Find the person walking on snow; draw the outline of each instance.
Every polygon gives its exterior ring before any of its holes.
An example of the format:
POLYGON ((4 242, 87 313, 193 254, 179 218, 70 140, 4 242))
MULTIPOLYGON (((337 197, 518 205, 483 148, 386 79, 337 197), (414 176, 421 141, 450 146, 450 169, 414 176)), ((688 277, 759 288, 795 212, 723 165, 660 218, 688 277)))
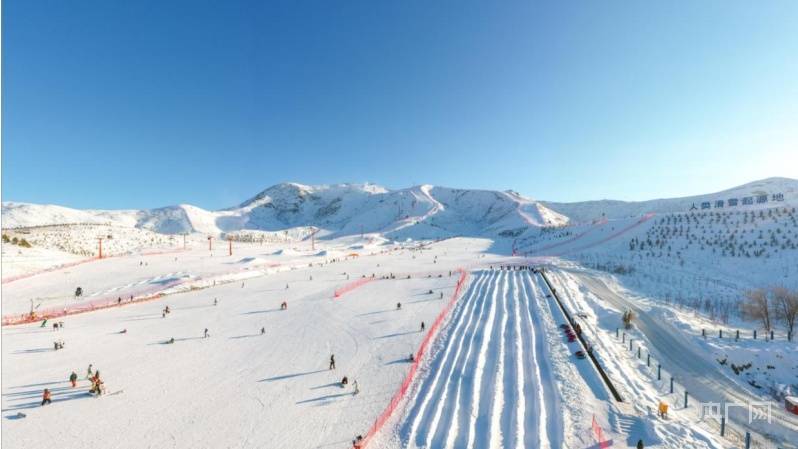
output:
POLYGON ((330 356, 329 370, 331 370, 335 369, 335 363, 334 354, 330 356))
POLYGON ((41 405, 42 407, 46 404, 50 404, 52 402, 51 399, 51 392, 46 387, 43 392, 43 399, 41 405))
POLYGON ((71 383, 72 388, 75 388, 77 382, 78 376, 74 371, 70 374, 69 379, 69 380, 71 383))

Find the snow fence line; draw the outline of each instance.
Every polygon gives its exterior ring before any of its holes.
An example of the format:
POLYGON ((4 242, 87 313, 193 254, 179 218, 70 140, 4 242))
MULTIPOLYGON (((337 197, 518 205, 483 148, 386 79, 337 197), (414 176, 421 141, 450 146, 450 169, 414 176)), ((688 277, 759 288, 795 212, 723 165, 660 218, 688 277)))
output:
POLYGON ((374 280, 374 277, 367 277, 365 278, 361 278, 347 284, 346 284, 340 288, 335 290, 334 294, 334 298, 336 299, 347 293, 356 289, 374 280))
MULTIPOLYGON (((149 301, 161 298, 164 294, 163 292, 164 286, 158 286, 155 290, 136 297, 132 300, 124 300, 120 301, 116 298, 109 297, 81 303, 82 304, 67 306, 69 307, 46 309, 33 314, 27 313, 4 316, 2 319, 2 326, 25 324, 45 320, 110 308, 117 307, 149 301)), ((166 284, 165 288, 170 288, 181 283, 179 280, 169 284, 166 284)))
MULTIPOLYGON (((72 267, 109 258, 136 255, 134 254, 123 254, 119 255, 111 255, 100 258, 96 257, 89 258, 45 268, 45 269, 9 277, 2 279, 1 283, 5 284, 39 275, 44 273, 53 272, 72 267)), ((175 250, 154 251, 137 254, 140 256, 147 256, 169 254, 182 252, 187 250, 180 249, 175 250)))
POLYGON ((404 398, 415 378, 420 364, 431 342, 436 335, 438 330, 459 298, 468 276, 468 272, 462 268, 458 268, 460 276, 456 284, 455 289, 448 303, 445 307, 438 315, 426 334, 414 356, 414 360, 399 389, 395 392, 388 405, 376 419, 360 444, 356 447, 361 449, 366 448, 373 437, 378 433, 395 411, 404 398))

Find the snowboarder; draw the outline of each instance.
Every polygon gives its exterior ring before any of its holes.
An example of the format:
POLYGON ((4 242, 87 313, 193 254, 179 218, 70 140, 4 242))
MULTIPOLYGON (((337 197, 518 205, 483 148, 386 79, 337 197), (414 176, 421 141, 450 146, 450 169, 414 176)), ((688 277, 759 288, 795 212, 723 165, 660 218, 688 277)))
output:
POLYGON ((335 369, 335 363, 334 354, 330 356, 329 370, 331 370, 335 369))
POLYGON ((69 378, 70 383, 71 381, 72 388, 75 388, 77 384, 78 375, 73 371, 70 375, 69 378))
POLYGON ((205 328, 204 331, 204 337, 202 338, 208 338, 209 336, 209 332, 207 328, 205 328))
POLYGON ((425 325, 424 321, 422 321, 420 327, 420 331, 422 331, 422 333, 425 329, 425 325))
POLYGON ((125 329, 122 330, 118 333, 122 334, 126 334, 127 332, 127 330, 125 329))
POLYGON ((287 308, 287 302, 285 301, 283 301, 280 306, 281 310, 286 310, 287 308))
POLYGON ((413 353, 410 353, 410 354, 408 358, 409 362, 411 362, 411 363, 415 361, 415 358, 413 353))
POLYGON ((52 402, 51 397, 51 392, 46 387, 43 392, 43 399, 41 405, 42 407, 46 404, 50 404, 52 402))
POLYGON ((347 385, 348 383, 348 377, 346 376, 344 376, 341 381, 341 386, 343 387, 347 385))
POLYGON ((167 343, 165 344, 174 344, 175 340, 173 336, 172 338, 171 338, 165 342, 167 343))

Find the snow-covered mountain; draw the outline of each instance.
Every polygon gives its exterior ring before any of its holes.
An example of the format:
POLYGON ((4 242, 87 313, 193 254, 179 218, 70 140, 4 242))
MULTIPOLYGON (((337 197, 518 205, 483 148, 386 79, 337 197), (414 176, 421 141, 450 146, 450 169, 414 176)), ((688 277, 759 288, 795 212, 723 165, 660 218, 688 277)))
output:
POLYGON ((284 183, 270 187, 238 206, 218 211, 209 211, 186 204, 155 209, 106 211, 98 210, 78 210, 58 206, 8 202, 3 204, 2 216, 4 228, 70 224, 106 224, 144 229, 167 234, 174 234, 195 232, 215 235, 242 230, 256 230, 273 231, 305 226, 321 227, 322 235, 335 236, 362 233, 380 233, 393 238, 433 238, 457 235, 512 236, 521 234, 532 228, 565 225, 569 219, 534 201, 512 192, 456 189, 426 185, 397 190, 389 190, 373 184, 348 184, 309 186, 295 183, 284 183))
POLYGON ((724 206, 728 206, 728 200, 735 199, 741 204, 743 198, 767 195, 771 201, 773 195, 782 194, 784 202, 793 204, 798 202, 798 180, 787 178, 774 177, 749 183, 719 192, 694 196, 633 202, 610 200, 589 201, 568 203, 548 202, 541 202, 544 207, 566 216, 576 222, 587 222, 603 218, 612 219, 638 217, 653 212, 658 214, 682 212, 690 210, 694 205, 700 209, 702 203, 709 202, 714 210, 716 201, 724 200, 724 206))
POLYGON ((373 184, 345 184, 312 186, 295 183, 283 183, 272 186, 237 206, 217 211, 211 211, 185 204, 145 210, 77 210, 59 206, 8 202, 2 205, 3 228, 69 224, 102 224, 143 229, 165 234, 198 233, 216 235, 243 230, 273 231, 310 226, 321 228, 321 236, 338 236, 364 233, 380 233, 390 238, 438 238, 458 235, 513 238, 530 235, 543 227, 587 222, 603 218, 612 219, 641 216, 652 211, 659 214, 686 211, 710 201, 714 210, 717 202, 750 197, 782 195, 785 203, 798 203, 798 180, 783 178, 768 178, 716 193, 680 198, 632 202, 606 200, 571 203, 542 202, 526 198, 515 192, 448 188, 428 185, 392 190, 373 184))

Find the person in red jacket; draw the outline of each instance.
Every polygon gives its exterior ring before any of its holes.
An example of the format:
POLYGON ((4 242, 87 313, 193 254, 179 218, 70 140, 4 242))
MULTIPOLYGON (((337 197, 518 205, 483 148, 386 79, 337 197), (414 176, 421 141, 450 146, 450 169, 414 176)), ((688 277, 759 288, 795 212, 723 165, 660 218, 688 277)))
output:
POLYGON ((45 404, 49 404, 52 402, 51 399, 51 393, 48 388, 47 390, 46 387, 43 392, 43 399, 41 405, 44 406, 45 404))

